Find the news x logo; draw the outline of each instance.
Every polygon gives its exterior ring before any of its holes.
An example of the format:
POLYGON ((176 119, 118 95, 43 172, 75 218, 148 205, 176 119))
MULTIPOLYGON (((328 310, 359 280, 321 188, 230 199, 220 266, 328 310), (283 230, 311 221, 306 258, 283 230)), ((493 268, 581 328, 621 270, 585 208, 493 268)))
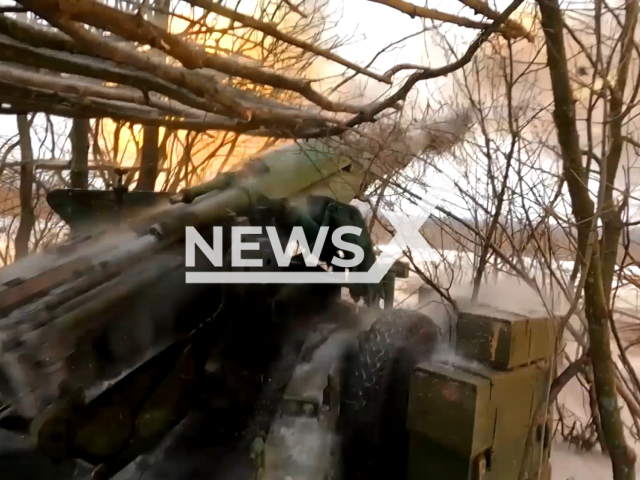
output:
MULTIPOLYGON (((421 202, 412 213, 381 211, 397 232, 388 244, 388 251, 381 254, 369 271, 274 271, 246 270, 242 271, 186 272, 186 283, 195 284, 211 283, 216 284, 344 284, 352 283, 365 284, 378 284, 394 263, 407 249, 426 253, 432 250, 419 230, 437 205, 421 202)), ((294 227, 287 246, 283 248, 274 227, 266 227, 266 232, 272 248, 278 267, 288 267, 298 244, 308 267, 315 267, 328 235, 328 228, 322 226, 311 251, 309 244, 301 227, 294 227)), ((196 246, 214 266, 219 268, 223 266, 222 227, 216 225, 213 229, 213 241, 211 245, 192 227, 186 227, 186 266, 191 268, 195 267, 196 246)), ((231 234, 231 267, 259 268, 264 267, 262 259, 242 259, 242 251, 260 250, 260 243, 243 241, 243 235, 263 234, 262 227, 242 226, 233 226, 231 234)), ((355 269, 364 260, 364 250, 357 244, 347 242, 341 237, 346 234, 362 235, 362 229, 354 226, 346 226, 335 229, 330 240, 338 250, 351 252, 354 257, 348 260, 334 256, 331 262, 335 266, 348 269, 355 269)))

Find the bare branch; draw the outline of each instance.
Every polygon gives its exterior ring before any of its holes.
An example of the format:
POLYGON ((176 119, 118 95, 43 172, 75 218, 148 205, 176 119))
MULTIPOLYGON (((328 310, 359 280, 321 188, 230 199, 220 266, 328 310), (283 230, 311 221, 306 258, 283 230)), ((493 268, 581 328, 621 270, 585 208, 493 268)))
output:
POLYGON ((326 110, 337 112, 359 113, 359 108, 330 100, 314 90, 310 81, 288 77, 277 73, 245 64, 233 59, 206 52, 201 46, 185 41, 136 15, 127 13, 91 0, 76 2, 70 0, 50 1, 21 0, 22 4, 67 34, 79 43, 88 45, 101 55, 114 61, 130 65, 153 74, 159 75, 165 80, 192 90, 196 88, 201 96, 209 97, 226 106, 242 118, 251 118, 252 112, 239 106, 230 98, 220 93, 216 88, 217 81, 212 77, 207 85, 186 76, 184 71, 176 67, 172 68, 151 60, 131 49, 110 44, 99 36, 88 31, 75 22, 84 23, 113 33, 128 40, 156 48, 179 61, 189 70, 207 68, 259 84, 296 92, 326 110))
POLYGON ((391 80, 388 76, 375 73, 368 70, 327 50, 305 42, 285 33, 281 32, 274 26, 248 16, 226 7, 219 3, 215 3, 211 0, 186 0, 191 4, 199 7, 205 10, 225 17, 271 36, 276 39, 287 43, 319 56, 333 61, 359 73, 384 83, 391 84, 391 80))
MULTIPOLYGON (((490 24, 474 21, 467 18, 449 14, 433 9, 424 7, 420 7, 412 3, 402 0, 369 0, 369 1, 390 7, 408 15, 412 18, 416 17, 449 23, 468 28, 478 29, 482 30, 488 28, 490 24)), ((506 38, 518 38, 523 37, 524 28, 514 29, 509 29, 501 27, 497 31, 501 31, 506 38)), ((497 19, 498 15, 496 14, 493 20, 497 19)))
MULTIPOLYGON (((472 9, 475 13, 483 15, 490 19, 494 20, 498 19, 500 14, 494 10, 483 0, 458 0, 466 6, 472 9)), ((521 24, 511 19, 507 19, 504 23, 505 29, 510 32, 510 36, 507 38, 525 38, 531 42, 533 42, 534 38, 533 33, 529 31, 521 24)))

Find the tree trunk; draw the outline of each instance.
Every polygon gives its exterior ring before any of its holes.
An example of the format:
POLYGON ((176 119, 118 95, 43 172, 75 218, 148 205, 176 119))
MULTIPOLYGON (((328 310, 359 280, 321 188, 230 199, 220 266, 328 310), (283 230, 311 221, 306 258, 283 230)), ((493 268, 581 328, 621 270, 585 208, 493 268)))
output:
POLYGON ((623 126, 628 115, 625 111, 624 98, 634 46, 634 35, 637 27, 638 9, 638 0, 628 0, 625 4, 625 16, 620 37, 621 60, 616 73, 615 88, 611 90, 609 98, 609 114, 611 119, 608 126, 608 151, 601 166, 600 182, 603 186, 604 195, 602 213, 603 234, 601 244, 601 253, 603 274, 602 278, 607 305, 610 301, 612 285, 620 247, 620 239, 623 228, 623 223, 621 218, 622 208, 616 206, 613 196, 615 179, 619 166, 623 145, 623 126))
MULTIPOLYGON (((143 142, 141 156, 140 170, 137 184, 135 189, 139 190, 154 191, 158 174, 160 160, 159 145, 159 127, 155 126, 145 126, 143 129, 143 142)), ((170 4, 170 0, 152 0, 149 4, 159 10, 157 11, 152 9, 149 13, 148 20, 154 23, 164 29, 168 29, 169 25, 169 20, 168 15, 164 12, 169 10, 170 4)), ((165 55, 159 52, 154 52, 160 62, 165 62, 165 55)))
POLYGON ((86 119, 74 119, 72 125, 71 133, 72 155, 70 178, 72 188, 84 189, 88 189, 88 161, 89 147, 90 121, 86 119))
POLYGON ((595 427, 597 432, 599 444, 603 453, 607 455, 608 450, 604 440, 605 436, 602 428, 602 424, 598 407, 597 395, 593 381, 593 374, 587 369, 585 376, 588 384, 589 392, 589 403, 595 427))
POLYGON ((554 119, 562 158, 564 175, 570 195, 573 215, 577 223, 578 247, 584 265, 582 274, 586 276, 584 291, 585 315, 587 319, 590 344, 590 357, 593 368, 594 382, 604 438, 612 463, 614 480, 634 480, 636 454, 626 443, 616 389, 616 378, 610 343, 609 313, 598 241, 594 241, 590 259, 585 258, 592 235, 592 220, 595 213, 594 204, 589 195, 576 121, 575 106, 568 73, 568 66, 564 43, 562 14, 557 0, 538 0, 541 14, 541 20, 546 42, 547 60, 554 98, 554 119))
POLYGON ((159 127, 149 126, 143 127, 143 140, 141 156, 140 171, 138 181, 136 186, 136 190, 144 190, 151 191, 155 190, 155 185, 158 173, 158 169, 160 157, 159 152, 159 127))
POLYGON ((20 181, 19 191, 20 207, 20 221, 15 240, 15 254, 16 260, 24 257, 29 254, 29 243, 35 223, 35 217, 33 205, 33 186, 34 182, 33 153, 30 135, 30 123, 26 115, 17 115, 17 122, 19 137, 19 144, 21 152, 20 181))

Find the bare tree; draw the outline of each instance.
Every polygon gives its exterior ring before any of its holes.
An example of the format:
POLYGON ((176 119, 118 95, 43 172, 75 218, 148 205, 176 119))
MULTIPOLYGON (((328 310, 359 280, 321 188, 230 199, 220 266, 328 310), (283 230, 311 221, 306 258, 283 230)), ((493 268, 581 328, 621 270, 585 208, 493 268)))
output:
MULTIPOLYGON (((619 413, 614 364, 610 343, 611 297, 612 281, 617 262, 621 231, 621 208, 614 203, 613 195, 615 178, 619 167, 623 146, 622 129, 625 116, 629 109, 625 105, 625 93, 633 51, 639 4, 635 1, 626 1, 619 39, 620 56, 614 81, 609 83, 609 75, 602 79, 608 82, 602 92, 610 118, 603 144, 604 156, 600 157, 600 185, 597 206, 593 202, 588 187, 588 173, 585 169, 568 69, 568 63, 564 45, 564 18, 556 0, 538 0, 546 40, 548 63, 554 98, 554 119, 557 130, 565 177, 571 198, 572 210, 577 226, 578 245, 584 288, 585 314, 588 324, 591 363, 593 367, 593 376, 604 440, 612 460, 615 480, 635 478, 635 453, 627 444, 624 433, 624 426, 619 413), (602 235, 599 241, 595 227, 598 216, 602 224, 602 235)), ((601 76, 607 68, 602 60, 602 47, 598 45, 594 65, 594 75, 601 76)), ((604 5, 596 0, 595 24, 598 37, 604 5)))
POLYGON ((35 222, 35 215, 33 206, 34 160, 30 134, 30 122, 26 115, 18 115, 17 118, 21 156, 20 177, 20 222, 15 239, 15 254, 17 259, 28 255, 31 235, 35 222))

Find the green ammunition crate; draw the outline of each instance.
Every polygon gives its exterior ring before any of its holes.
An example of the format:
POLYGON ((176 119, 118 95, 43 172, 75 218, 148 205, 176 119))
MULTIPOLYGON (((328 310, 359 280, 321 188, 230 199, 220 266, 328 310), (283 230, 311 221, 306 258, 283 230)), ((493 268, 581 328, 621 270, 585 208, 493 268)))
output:
MULTIPOLYGON (((541 362, 507 371, 492 370, 482 366, 461 368, 426 362, 416 366, 412 379, 408 405, 407 427, 410 433, 410 444, 408 476, 410 480, 430 479, 455 480, 517 480, 530 423, 538 404, 544 399, 549 378, 548 362, 541 362)), ((545 436, 536 435, 530 464, 525 467, 529 478, 536 478, 541 457, 544 465, 548 459, 549 445, 545 436)))
POLYGON ((501 311, 497 316, 493 311, 490 315, 474 312, 463 312, 458 318, 456 328, 456 353, 468 359, 477 361, 497 370, 507 370, 530 364, 534 362, 550 358, 555 348, 555 324, 552 318, 527 318, 501 311))

